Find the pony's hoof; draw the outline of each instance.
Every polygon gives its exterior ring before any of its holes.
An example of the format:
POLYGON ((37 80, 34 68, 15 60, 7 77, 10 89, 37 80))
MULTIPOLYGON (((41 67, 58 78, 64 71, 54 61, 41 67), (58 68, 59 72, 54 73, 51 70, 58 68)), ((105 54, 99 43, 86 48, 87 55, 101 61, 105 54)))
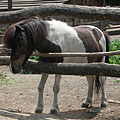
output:
POLYGON ((55 115, 59 113, 58 109, 51 109, 50 112, 50 114, 54 114, 55 115))
POLYGON ((89 103, 83 103, 81 107, 86 108, 90 107, 89 106, 89 103))
POLYGON ((106 108, 107 106, 107 104, 105 103, 101 103, 101 107, 106 108))
POLYGON ((37 109, 36 108, 35 113, 42 113, 43 110, 41 109, 37 109))

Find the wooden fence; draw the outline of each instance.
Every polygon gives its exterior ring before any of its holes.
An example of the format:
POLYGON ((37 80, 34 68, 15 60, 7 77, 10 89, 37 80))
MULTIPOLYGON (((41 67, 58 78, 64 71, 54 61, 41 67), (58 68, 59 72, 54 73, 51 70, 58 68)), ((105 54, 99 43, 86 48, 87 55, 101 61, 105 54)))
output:
POLYGON ((63 3, 67 0, 0 0, 0 11, 7 11, 18 10, 30 7, 35 6, 33 7, 38 6, 48 3, 63 3))
MULTIPOLYGON (((79 12, 79 14, 77 14, 69 12, 60 10, 59 8, 61 6, 58 6, 58 9, 56 9, 55 9, 53 13, 55 13, 57 12, 55 11, 59 9, 59 11, 58 13, 54 15, 49 13, 48 14, 50 15, 45 15, 44 12, 41 16, 40 13, 36 13, 34 15, 34 11, 33 14, 28 11, 30 11, 32 10, 28 8, 29 10, 27 11, 27 9, 21 10, 24 11, 29 12, 27 13, 29 14, 25 13, 25 15, 22 12, 21 15, 19 14, 20 12, 13 11, 10 13, 13 13, 9 15, 9 12, 7 16, 6 12, 1 12, 0 15, 0 24, 7 23, 15 22, 18 21, 22 20, 20 19, 22 15, 23 14, 24 18, 21 19, 25 19, 31 16, 36 15, 40 14, 39 15, 40 17, 51 16, 56 18, 57 14, 61 13, 60 12, 61 11, 62 14, 61 14, 59 18, 60 20, 61 16, 62 16, 62 19, 61 20, 66 22, 70 24, 71 25, 79 25, 81 24, 80 21, 77 21, 82 18, 84 19, 84 18, 88 19, 92 21, 95 20, 106 20, 106 16, 108 15, 109 17, 109 13, 108 11, 110 11, 115 13, 116 14, 112 16, 112 13, 110 16, 107 20, 111 20, 114 21, 111 19, 115 18, 117 18, 113 20, 116 21, 120 21, 119 18, 120 18, 119 15, 119 9, 120 8, 116 8, 115 7, 116 11, 111 11, 111 10, 115 8, 106 8, 105 8, 107 11, 103 10, 101 8, 97 10, 93 8, 95 8, 96 7, 91 7, 89 10, 89 7, 84 8, 86 7, 83 6, 83 13, 79 12), (70 19, 70 17, 79 18, 79 19, 70 19), (17 13, 15 17, 14 19, 14 13, 17 13), (102 12, 99 14, 100 11, 104 11, 102 14, 102 12), (11 20, 10 21, 11 15, 13 19, 11 20), (98 15, 101 18, 99 19, 98 19, 98 15), (69 18, 69 20, 64 18, 68 18, 67 17, 69 18), (118 18, 116 15, 118 14, 118 18), (86 8, 87 11, 85 11, 86 8), (64 15, 64 17, 62 15, 63 15, 64 13, 64 15), (118 9, 118 13, 117 10, 117 9, 118 9), (65 13, 66 13, 65 15, 64 12, 65 13), (18 19, 17 17, 18 15, 18 19), (73 16, 74 15, 76 16, 73 16)), ((104 21, 104 25, 102 22, 91 22, 87 23, 84 21, 86 23, 82 23, 83 24, 87 24, 94 25, 98 27, 103 30, 107 29, 106 28, 105 26, 109 24, 105 22, 104 21)), ((120 30, 114 30, 112 31, 112 30, 107 32, 111 35, 118 35, 120 31, 120 30)), ((27 1, 23 0, 22 0, 20 5, 25 3, 27 1)), ((66 0, 56 0, 56 2, 64 1, 66 0)), ((80 6, 80 11, 82 11, 82 6, 80 6)), ((8 0, 2 0, 2 2, 3 2, 8 0)), ((65 6, 67 5, 61 5, 63 6, 62 8, 62 10, 64 6, 65 6)), ((73 6, 73 9, 75 9, 77 8, 73 6)), ((46 9, 45 13, 46 12, 48 8, 46 8, 46 9)), ((45 6, 43 5, 39 7, 45 6)), ((50 5, 48 3, 48 6, 47 7, 50 5)), ((69 7, 66 8, 69 9, 69 7)), ((28 3, 31 1, 27 2, 28 3)), ((52 2, 54 1, 49 1, 52 2)), ((37 1, 39 0, 35 0, 37 1)), ((1 33, 0 35, 1 37, 1 33)), ((19 0, 18 1, 19 3, 19 0)), ((33 5, 34 7, 34 4, 33 5)), ((53 6, 54 8, 54 5, 53 6)))
MULTIPOLYGON (((7 12, 5 13, 0 13, 0 23, 1 23, 15 22, 26 18, 25 16, 24 18, 25 14, 27 17, 31 17, 29 16, 34 15, 38 14, 42 16, 45 15, 45 16, 52 15, 66 15, 72 17, 76 17, 76 16, 80 18, 83 17, 87 18, 90 14, 91 15, 98 19, 110 20, 115 21, 119 21, 120 19, 120 9, 112 8, 101 8, 95 7, 95 8, 79 6, 67 5, 59 5, 53 4, 55 5, 46 5, 38 7, 26 9, 18 11, 7 12)), ((86 75, 100 75, 109 76, 120 77, 120 66, 107 64, 99 63, 82 64, 70 63, 43 63, 32 61, 28 61, 28 62, 23 69, 32 71, 41 72, 47 72, 53 74, 55 73, 60 74, 69 74, 79 75, 77 74, 86 75)), ((67 57, 75 56, 79 56, 86 57, 87 54, 88 56, 88 53, 80 54, 82 53, 76 53, 66 54, 60 53, 58 54, 54 54, 54 56, 64 56, 64 58, 67 54, 67 57)), ((0 65, 8 65, 9 63, 9 57, 5 56, 4 57, 0 57, 0 65)), ((108 55, 108 54, 112 55, 114 53, 99 53, 99 55, 104 56, 108 55)), ((95 55, 94 56, 98 55, 97 53, 96 53, 90 53, 89 56, 95 55)), ((116 55, 120 54, 120 51, 118 51, 113 55, 118 54, 116 55)), ((49 53, 50 57, 51 57, 52 54, 49 53)), ((47 55, 49 54, 45 54, 43 55, 47 55)))
MULTIPOLYGON (((37 62, 32 60, 28 60, 28 61, 23 68, 23 70, 30 71, 38 73, 45 73, 54 74, 71 75, 94 75, 105 76, 116 77, 120 77, 120 66, 118 65, 102 63, 49 63, 37 62)), ((9 58, 10 60, 9 56, 0 56, 0 65, 9 65, 9 58)))
POLYGON ((28 18, 32 16, 38 15, 42 18, 44 18, 48 16, 63 16, 77 18, 83 18, 96 20, 107 21, 114 21, 119 22, 120 20, 120 8, 101 7, 95 7, 83 6, 73 5, 57 4, 46 4, 48 5, 44 5, 37 7, 33 7, 20 10, 16 11, 6 12, 1 12, 0 15, 0 24, 5 23, 12 23, 28 18))
MULTIPOLYGON (((50 16, 63 16, 61 17, 65 16, 69 18, 79 18, 96 20, 105 21, 111 21, 118 22, 119 25, 120 17, 120 8, 101 7, 96 7, 82 6, 74 5, 56 4, 46 4, 48 5, 44 5, 37 7, 28 8, 16 11, 6 12, 1 12, 0 15, 0 24, 7 23, 13 23, 21 20, 24 19, 28 18, 32 16, 38 15, 43 18, 50 16)), ((110 33, 110 36, 113 32, 114 35, 119 34, 119 30, 112 32, 108 32, 110 33)), ((99 21, 99 26, 101 26, 101 24, 99 21)))
MULTIPOLYGON (((118 65, 109 64, 103 63, 47 63, 39 62, 32 60, 28 60, 27 64, 22 68, 25 70, 30 71, 38 73, 42 73, 43 72, 53 74, 73 75, 96 75, 107 76, 116 77, 120 77, 120 66, 118 65)), ((50 57, 97 57, 108 56, 119 55, 120 53, 120 51, 117 51, 113 52, 106 52, 88 53, 42 53, 37 54, 35 53, 31 55, 35 56, 50 57)), ((9 63, 9 56, 3 56, 2 57, 0 53, 0 65, 8 65, 9 63)), ((0 51, 2 54, 3 55, 4 52, 3 51, 9 51, 6 53, 10 53, 10 49, 2 48, 0 48, 0 51)))
MULTIPOLYGON (((98 57, 109 56, 120 55, 120 50, 116 51, 108 52, 101 52, 87 53, 78 53, 80 52, 72 53, 33 53, 32 56, 47 57, 98 57)), ((0 45, 0 56, 6 56, 10 55, 11 51, 11 49, 3 48, 2 49, 2 45, 0 45)))

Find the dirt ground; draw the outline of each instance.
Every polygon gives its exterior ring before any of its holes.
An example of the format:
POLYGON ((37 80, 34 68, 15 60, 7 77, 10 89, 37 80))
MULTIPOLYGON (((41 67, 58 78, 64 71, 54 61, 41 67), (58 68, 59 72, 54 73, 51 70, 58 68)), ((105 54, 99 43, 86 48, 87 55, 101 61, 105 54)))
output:
POLYGON ((50 109, 52 105, 53 94, 53 90, 52 90, 54 79, 54 75, 50 75, 45 87, 44 94, 44 110, 42 114, 38 114, 34 113, 37 103, 37 99, 38 93, 37 88, 40 78, 41 75, 29 74, 13 74, 9 71, 8 66, 0 66, 0 72, 4 72, 5 73, 9 76, 11 76, 16 79, 15 80, 12 84, 6 85, 0 85, 0 120, 85 120, 89 119, 96 120, 120 120, 120 84, 115 81, 120 78, 107 78, 106 87, 106 91, 108 99, 108 104, 107 108, 100 108, 100 97, 97 97, 97 95, 95 95, 94 100, 94 106, 90 108, 81 108, 82 101, 84 100, 87 94, 87 82, 84 77, 76 76, 69 76, 67 75, 62 77, 60 90, 59 97, 59 103, 60 113, 57 115, 51 115, 50 113, 50 109))

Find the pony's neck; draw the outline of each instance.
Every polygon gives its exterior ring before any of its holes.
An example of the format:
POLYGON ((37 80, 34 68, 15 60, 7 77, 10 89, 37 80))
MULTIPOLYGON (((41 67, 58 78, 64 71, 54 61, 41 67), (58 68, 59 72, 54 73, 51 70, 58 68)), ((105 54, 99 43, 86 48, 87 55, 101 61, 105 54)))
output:
POLYGON ((46 40, 47 36, 47 31, 45 23, 39 19, 35 19, 32 25, 31 26, 32 30, 29 32, 31 32, 31 36, 34 46, 34 48, 40 52, 43 52, 47 47, 47 38, 46 40))
POLYGON ((29 30, 27 32, 30 39, 30 41, 29 39, 31 45, 34 46, 34 50, 35 49, 42 53, 55 52, 61 52, 61 50, 60 46, 57 45, 53 43, 49 40, 47 38, 48 33, 47 32, 46 24, 45 22, 38 19, 36 19, 34 20, 29 22, 27 28, 29 28, 29 30))

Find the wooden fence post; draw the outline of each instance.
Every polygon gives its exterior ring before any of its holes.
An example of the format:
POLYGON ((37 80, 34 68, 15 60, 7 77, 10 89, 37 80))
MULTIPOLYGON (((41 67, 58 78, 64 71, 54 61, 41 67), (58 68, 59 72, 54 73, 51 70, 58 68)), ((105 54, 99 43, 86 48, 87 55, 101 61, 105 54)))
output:
POLYGON ((8 11, 12 11, 12 0, 8 0, 8 11))
MULTIPOLYGON (((99 28, 103 31, 105 31, 106 25, 104 21, 101 21, 101 28, 99 28)), ((102 7, 106 7, 106 1, 104 0, 103 1, 102 7)))

